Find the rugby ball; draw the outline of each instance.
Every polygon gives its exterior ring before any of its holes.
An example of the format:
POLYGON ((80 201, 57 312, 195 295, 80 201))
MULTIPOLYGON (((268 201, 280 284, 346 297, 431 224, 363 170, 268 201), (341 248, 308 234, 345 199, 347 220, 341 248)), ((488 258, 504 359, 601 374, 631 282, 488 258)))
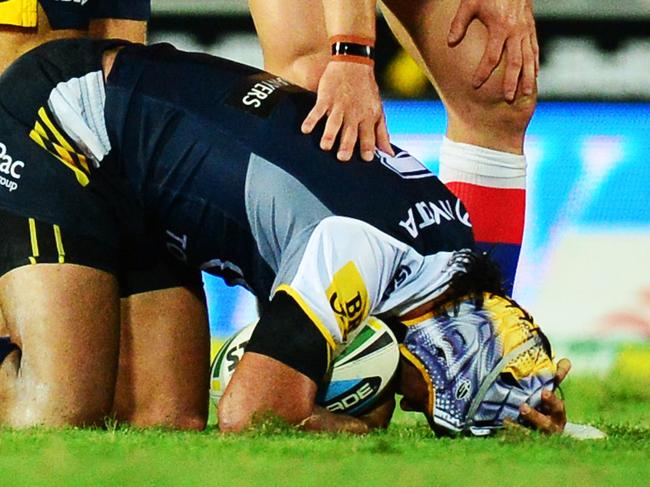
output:
MULTIPOLYGON (((333 412, 355 415, 361 414, 370 407, 385 389, 396 371, 399 359, 399 350, 396 338, 387 325, 377 318, 369 317, 348 337, 347 343, 340 345, 336 351, 331 367, 319 389, 316 400, 318 404, 333 412)), ((243 328, 223 344, 213 361, 211 368, 211 381, 210 396, 217 406, 237 365, 241 359, 255 327, 256 322, 243 328)))

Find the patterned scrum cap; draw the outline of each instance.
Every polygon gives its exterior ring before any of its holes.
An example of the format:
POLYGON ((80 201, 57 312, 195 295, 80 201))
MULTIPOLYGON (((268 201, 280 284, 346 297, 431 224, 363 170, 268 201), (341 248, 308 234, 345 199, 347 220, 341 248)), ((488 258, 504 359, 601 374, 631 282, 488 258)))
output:
POLYGON ((548 344, 530 315, 510 299, 484 292, 482 306, 477 306, 476 299, 464 298, 443 310, 406 323, 408 329, 400 351, 421 372, 428 386, 429 394, 427 417, 437 426, 451 432, 469 432, 478 436, 489 434, 492 430, 502 427, 505 418, 516 420, 519 415, 519 406, 525 402, 535 409, 541 402, 541 394, 544 389, 553 390, 555 366, 548 352, 548 344))

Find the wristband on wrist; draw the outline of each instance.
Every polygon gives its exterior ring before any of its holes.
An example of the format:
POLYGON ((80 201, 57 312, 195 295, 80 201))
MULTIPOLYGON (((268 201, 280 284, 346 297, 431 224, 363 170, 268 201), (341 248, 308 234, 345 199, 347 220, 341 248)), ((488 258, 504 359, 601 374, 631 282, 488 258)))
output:
POLYGON ((334 36, 329 39, 331 46, 331 60, 364 64, 372 66, 374 63, 374 40, 369 38, 354 36, 341 35, 334 36))

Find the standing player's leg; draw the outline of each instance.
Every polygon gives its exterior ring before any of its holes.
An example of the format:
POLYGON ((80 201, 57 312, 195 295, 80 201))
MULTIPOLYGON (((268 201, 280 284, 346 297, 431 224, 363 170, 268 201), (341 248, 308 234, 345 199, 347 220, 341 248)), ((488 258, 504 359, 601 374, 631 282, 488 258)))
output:
POLYGON ((11 427, 48 426, 84 426, 101 424, 110 413, 117 370, 119 330, 119 298, 117 282, 113 275, 93 268, 71 264, 38 264, 15 268, 0 277, 0 306, 5 326, 15 347, 0 364, 0 423, 11 427))
POLYGON ((480 246, 489 251, 502 268, 508 289, 512 287, 523 233, 525 206, 525 159, 523 155, 523 142, 526 129, 535 108, 536 97, 517 94, 514 102, 506 103, 503 93, 503 61, 485 84, 476 90, 472 85, 472 77, 485 48, 487 37, 486 29, 478 22, 472 23, 464 41, 454 49, 447 46, 447 36, 452 19, 458 7, 459 0, 385 0, 385 15, 391 27, 402 44, 423 68, 439 92, 448 113, 448 126, 440 157, 440 177, 463 201, 470 212, 476 238, 480 246))

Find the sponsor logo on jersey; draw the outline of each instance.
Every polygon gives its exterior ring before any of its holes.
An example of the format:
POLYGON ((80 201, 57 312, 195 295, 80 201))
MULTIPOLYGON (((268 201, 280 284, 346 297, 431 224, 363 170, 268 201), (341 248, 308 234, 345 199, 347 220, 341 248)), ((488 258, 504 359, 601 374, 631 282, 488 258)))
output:
POLYGON ((331 308, 334 312, 344 341, 349 331, 355 329, 368 314, 369 310, 369 306, 368 293, 362 277, 355 264, 351 260, 339 270, 334 276, 332 282, 326 291, 327 298, 331 308))
POLYGON ((434 202, 421 201, 417 203, 412 207, 408 209, 407 217, 398 224, 405 229, 413 238, 418 238, 420 230, 433 225, 439 225, 444 222, 457 221, 468 227, 472 226, 470 222, 469 215, 462 205, 459 199, 455 199, 455 203, 449 200, 441 200, 434 202))
POLYGON ((300 89, 286 80, 268 73, 260 73, 243 79, 234 91, 228 101, 229 105, 242 109, 257 116, 266 118, 270 115, 277 104, 287 93, 300 91, 300 89))
POLYGON ((19 160, 15 160, 8 154, 6 145, 0 142, 0 187, 4 188, 11 192, 15 191, 18 187, 18 181, 21 177, 21 172, 25 165, 25 163, 19 160))

